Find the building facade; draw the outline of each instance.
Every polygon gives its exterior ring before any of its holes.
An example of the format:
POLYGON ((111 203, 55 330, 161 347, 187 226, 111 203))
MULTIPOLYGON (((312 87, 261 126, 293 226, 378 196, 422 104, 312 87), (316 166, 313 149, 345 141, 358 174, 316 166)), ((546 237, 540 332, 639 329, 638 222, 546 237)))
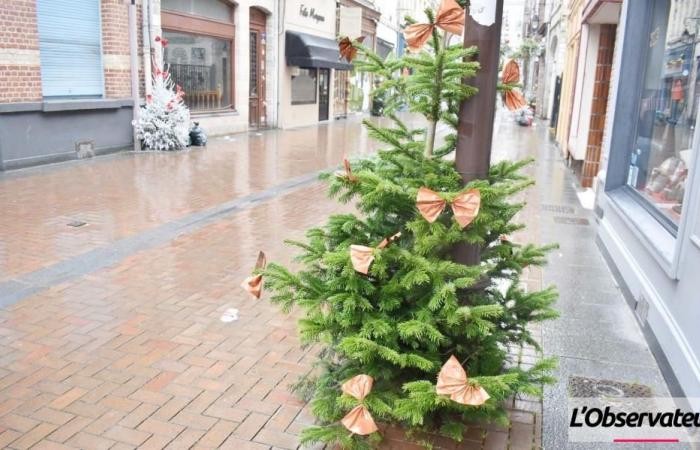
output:
POLYGON ((540 78, 536 95, 537 111, 540 118, 549 119, 550 127, 556 130, 561 92, 561 81, 563 73, 565 54, 566 25, 563 0, 547 0, 544 6, 544 20, 539 32, 546 34, 543 41, 544 50, 542 55, 544 70, 540 69, 539 74, 540 78))
POLYGON ((397 46, 396 1, 390 1, 388 21, 380 22, 381 13, 367 0, 343 0, 339 3, 315 0, 138 0, 135 8, 136 26, 130 34, 129 4, 123 0, 8 0, 0 11, 0 170, 71 159, 133 147, 133 104, 141 104, 149 92, 154 64, 162 64, 185 93, 184 99, 194 120, 210 135, 222 135, 255 129, 309 125, 345 115, 352 110, 352 93, 357 94, 356 111, 367 111, 372 80, 352 73, 352 65, 340 60, 337 45, 339 10, 345 7, 358 11, 357 36, 364 35, 371 48, 390 53, 397 46), (136 49, 132 54, 129 39, 136 36, 136 49), (131 81, 132 62, 137 74, 131 81))
POLYGON ((133 141, 131 124, 133 99, 131 89, 128 14, 128 8, 121 0, 6 0, 0 11, 0 170, 76 158, 82 155, 112 151, 131 145, 133 141))
POLYGON ((673 396, 697 397, 700 393, 700 308, 696 278, 700 272, 700 171, 698 165, 699 139, 697 126, 700 96, 698 72, 700 65, 700 2, 696 0, 625 0, 622 4, 603 145, 603 171, 598 175, 596 212, 599 219, 599 242, 647 336, 654 344, 658 359, 668 362, 673 396))
POLYGON ((621 0, 589 0, 584 2, 581 15, 579 49, 576 65, 570 116, 569 134, 566 143, 567 151, 573 167, 582 186, 586 188, 592 187, 593 181, 599 170, 600 157, 602 144, 615 45, 617 24, 619 20, 621 0))

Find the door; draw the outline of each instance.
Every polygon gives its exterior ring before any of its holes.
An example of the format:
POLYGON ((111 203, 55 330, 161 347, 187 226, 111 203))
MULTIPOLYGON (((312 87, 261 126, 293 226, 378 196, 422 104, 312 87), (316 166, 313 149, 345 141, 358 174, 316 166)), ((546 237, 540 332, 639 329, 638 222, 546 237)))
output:
POLYGON ((556 129, 558 125, 559 111, 561 97, 562 79, 561 75, 556 77, 554 92, 552 110, 550 127, 556 129))
POLYGON ((319 121, 324 121, 329 119, 330 81, 330 69, 325 69, 321 68, 323 69, 319 69, 319 121))
POLYGON ((266 126, 265 91, 265 81, 266 77, 265 64, 265 41, 266 37, 265 30, 266 16, 264 12, 255 8, 250 8, 250 15, 249 66, 249 126, 253 128, 261 128, 266 126))

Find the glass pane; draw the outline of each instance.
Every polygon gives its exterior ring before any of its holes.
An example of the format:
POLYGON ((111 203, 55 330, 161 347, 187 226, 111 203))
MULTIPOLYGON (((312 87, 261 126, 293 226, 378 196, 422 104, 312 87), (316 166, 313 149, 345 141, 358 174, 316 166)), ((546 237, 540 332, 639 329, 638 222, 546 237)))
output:
POLYGON ((205 17, 225 22, 232 22, 231 7, 222 1, 218 0, 162 0, 162 9, 165 10, 181 12, 187 14, 205 17))
POLYGON ((258 92, 257 91, 258 82, 257 75, 258 74, 257 67, 257 60, 258 56, 257 53, 258 45, 257 40, 258 34, 254 31, 250 31, 250 49, 249 56, 250 54, 249 71, 249 96, 257 96, 258 92))
POLYGON ((180 85, 185 91, 185 103, 194 111, 227 108, 231 106, 231 49, 229 41, 210 37, 165 31, 164 35, 169 41, 169 45, 165 48, 164 57, 166 67, 176 83, 180 85))
POLYGON ((635 147, 632 151, 627 183, 639 192, 673 223, 677 225, 683 208, 683 199, 691 156, 700 89, 698 74, 699 56, 697 42, 700 23, 700 3, 694 0, 652 1, 653 9, 648 44, 646 67, 643 81, 635 147))
POLYGON ((316 93, 317 89, 316 84, 316 79, 317 73, 316 69, 300 68, 300 74, 292 77, 292 83, 291 87, 292 95, 292 104, 315 103, 316 101, 316 93))

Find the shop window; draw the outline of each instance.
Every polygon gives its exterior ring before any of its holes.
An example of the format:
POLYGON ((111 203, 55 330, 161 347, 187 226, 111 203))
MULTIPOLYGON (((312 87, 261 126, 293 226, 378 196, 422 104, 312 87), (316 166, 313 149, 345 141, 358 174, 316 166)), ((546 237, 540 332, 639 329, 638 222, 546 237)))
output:
POLYGON ((700 91, 700 79, 697 75, 700 62, 698 31, 700 27, 700 6, 697 1, 690 0, 650 1, 651 15, 645 59, 643 67, 636 131, 633 139, 626 182, 669 228, 676 230, 684 207, 683 202, 691 159, 700 91))
POLYGON ((311 104, 316 103, 317 89, 317 69, 313 68, 300 68, 298 75, 292 76, 291 90, 292 92, 292 104, 311 104))
POLYGON ((231 68, 231 44, 229 40, 178 32, 165 31, 164 36, 168 39, 169 43, 164 52, 164 59, 166 67, 174 81, 182 87, 185 92, 184 101, 192 111, 201 111, 231 108, 231 89, 232 85, 231 68))
POLYGON ((231 8, 229 4, 220 0, 162 0, 161 6, 163 10, 173 11, 191 15, 200 16, 224 22, 233 22, 231 8))

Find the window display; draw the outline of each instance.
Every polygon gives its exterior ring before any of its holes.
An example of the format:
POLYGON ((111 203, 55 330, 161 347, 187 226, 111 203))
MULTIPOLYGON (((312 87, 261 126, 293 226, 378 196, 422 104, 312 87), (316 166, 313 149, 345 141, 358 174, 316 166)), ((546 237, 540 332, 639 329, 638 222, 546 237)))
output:
POLYGON ((165 31, 164 36, 169 40, 169 45, 165 49, 164 56, 165 66, 175 82, 182 87, 185 92, 184 100, 188 107, 193 111, 226 109, 231 107, 231 46, 230 41, 207 36, 202 36, 186 33, 165 31))
POLYGON ((683 200, 690 161, 700 92, 697 77, 700 62, 697 43, 700 26, 700 4, 692 0, 673 0, 653 2, 654 7, 650 28, 645 72, 643 76, 635 143, 630 159, 627 183, 653 205, 672 226, 677 227, 683 208, 683 200))
POLYGON ((300 68, 298 75, 292 76, 291 95, 292 93, 292 104, 311 104, 316 103, 317 85, 317 70, 314 68, 300 68))

